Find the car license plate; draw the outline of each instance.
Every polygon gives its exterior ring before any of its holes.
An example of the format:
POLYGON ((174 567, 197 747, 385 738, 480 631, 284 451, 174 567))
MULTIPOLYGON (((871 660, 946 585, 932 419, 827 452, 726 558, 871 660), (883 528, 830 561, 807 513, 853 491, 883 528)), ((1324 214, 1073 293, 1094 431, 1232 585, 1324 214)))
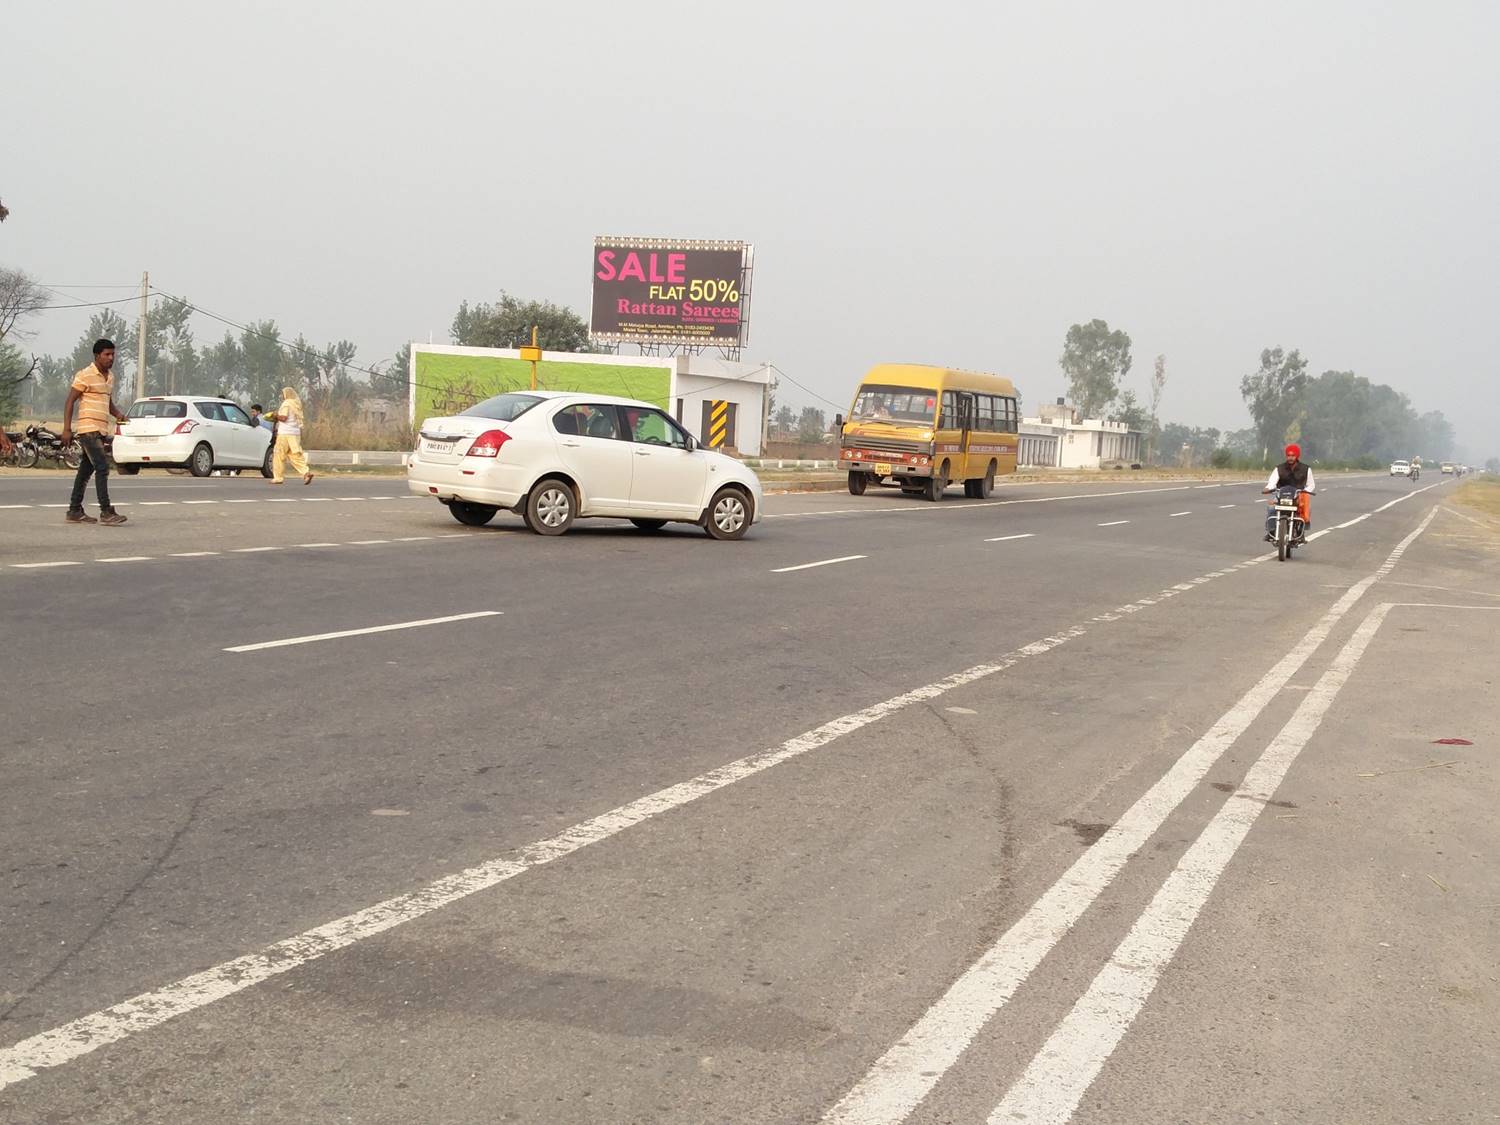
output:
MULTIPOLYGON (((134 438, 134 440, 141 443, 155 443, 160 439, 156 436, 142 436, 134 438)), ((131 435, 122 435, 126 437, 131 435)))
POLYGON ((877 463, 875 466, 875 472, 879 475, 890 475, 892 472, 892 465, 888 463, 877 463))
POLYGON ((421 443, 422 452, 431 454, 446 455, 452 452, 455 447, 456 441, 439 441, 427 439, 423 439, 421 443))

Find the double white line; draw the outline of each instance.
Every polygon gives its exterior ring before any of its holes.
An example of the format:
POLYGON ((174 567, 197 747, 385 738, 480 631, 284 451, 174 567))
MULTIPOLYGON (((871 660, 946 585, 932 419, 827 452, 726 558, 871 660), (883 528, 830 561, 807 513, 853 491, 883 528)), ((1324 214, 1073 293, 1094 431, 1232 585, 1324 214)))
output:
MULTIPOLYGON (((1371 586, 1387 575, 1435 516, 1436 508, 1393 550, 1381 568, 1352 586, 1319 621, 1092 846, 950 988, 823 1119, 830 1125, 897 1125, 917 1108, 983 1029, 1118 874, 1309 659, 1371 586)), ((1243 797, 1269 796, 1316 728, 1378 625, 1378 620, 1358 632, 1250 772, 1243 786, 1206 828, 1101 973, 989 1119, 991 1123, 1066 1122, 1137 1013, 1263 804, 1243 797)))

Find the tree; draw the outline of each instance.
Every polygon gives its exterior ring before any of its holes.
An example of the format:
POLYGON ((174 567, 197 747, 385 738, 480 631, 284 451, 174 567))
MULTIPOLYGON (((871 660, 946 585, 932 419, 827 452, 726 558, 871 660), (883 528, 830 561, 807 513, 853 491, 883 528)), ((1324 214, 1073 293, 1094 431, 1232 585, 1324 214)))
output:
POLYGON ((19 269, 0 268, 0 343, 9 339, 13 344, 30 334, 22 330, 22 323, 28 318, 43 310, 48 304, 47 292, 27 274, 19 269))
POLYGON ((35 355, 28 356, 12 343, 0 341, 0 424, 6 423, 18 413, 20 387, 33 377, 41 362, 35 355))
POLYGON ((1286 354, 1280 346, 1262 350, 1259 371, 1241 378, 1241 391, 1255 425, 1263 459, 1273 449, 1279 452, 1291 429, 1302 417, 1303 399, 1308 383, 1307 364, 1296 349, 1286 354))
POLYGON ((791 406, 783 404, 779 407, 774 416, 773 425, 778 436, 784 439, 790 439, 795 433, 798 423, 797 415, 791 406))
POLYGON ((1118 396, 1120 383, 1131 367, 1131 338, 1122 330, 1111 330, 1105 320, 1095 319, 1086 325, 1074 324, 1067 332, 1060 364, 1068 381, 1070 397, 1084 418, 1098 418, 1118 396))
POLYGON ((804 443, 818 443, 822 442, 827 430, 827 424, 824 411, 818 408, 810 406, 803 408, 799 417, 797 435, 799 440, 804 443))
POLYGON ((372 388, 376 394, 403 402, 408 401, 410 375, 411 345, 407 343, 402 345, 385 369, 384 374, 372 381, 372 388))
POLYGON ((1500 474, 1500 457, 1490 457, 1486 462, 1485 468, 1487 473, 1494 474, 1500 474))
POLYGON ((471 307, 467 301, 461 303, 449 330, 455 344, 478 347, 509 348, 530 343, 532 327, 537 326, 539 344, 544 350, 570 352, 590 351, 587 323, 572 310, 549 301, 523 301, 502 291, 496 304, 477 304, 471 307))
POLYGON ((1208 463, 1220 445, 1220 431, 1216 429, 1191 427, 1177 423, 1169 423, 1161 430, 1160 463, 1180 465, 1186 467, 1208 463))
POLYGON ((1155 443, 1159 433, 1159 407, 1163 394, 1166 378, 1166 356, 1160 353, 1155 359, 1153 376, 1151 380, 1150 405, 1150 427, 1148 433, 1147 460, 1149 464, 1154 456, 1155 443))
POLYGON ((1134 390, 1126 390, 1120 397, 1110 417, 1111 421, 1125 423, 1130 430, 1146 432, 1151 425, 1151 418, 1144 407, 1138 404, 1134 390))

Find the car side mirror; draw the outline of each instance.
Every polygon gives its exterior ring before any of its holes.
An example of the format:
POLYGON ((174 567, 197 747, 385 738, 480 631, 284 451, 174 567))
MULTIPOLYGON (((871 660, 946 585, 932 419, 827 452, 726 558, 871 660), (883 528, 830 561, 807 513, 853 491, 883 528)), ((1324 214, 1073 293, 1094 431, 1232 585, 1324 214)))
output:
POLYGON ((834 424, 835 431, 841 431, 845 423, 845 418, 841 413, 835 415, 834 424))
POLYGON ((698 444, 696 440, 689 434, 686 439, 686 450, 689 452, 693 452, 697 450, 698 444))

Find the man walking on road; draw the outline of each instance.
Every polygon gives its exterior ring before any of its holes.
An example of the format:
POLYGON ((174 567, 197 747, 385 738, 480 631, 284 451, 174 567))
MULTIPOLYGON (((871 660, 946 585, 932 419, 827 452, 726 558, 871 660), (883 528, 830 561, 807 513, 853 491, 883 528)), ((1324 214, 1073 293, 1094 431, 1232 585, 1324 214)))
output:
POLYGON ((126 518, 111 506, 108 491, 109 458, 105 443, 114 420, 125 421, 126 415, 118 410, 112 400, 112 369, 115 358, 115 345, 110 339, 99 338, 93 346, 94 361, 75 375, 64 404, 60 439, 65 448, 71 442, 75 432, 72 425, 74 403, 79 404, 79 418, 76 432, 83 454, 75 479, 65 520, 70 523, 101 523, 110 527, 126 523, 126 518), (84 512, 83 503, 87 482, 93 476, 101 515, 97 520, 84 512))

